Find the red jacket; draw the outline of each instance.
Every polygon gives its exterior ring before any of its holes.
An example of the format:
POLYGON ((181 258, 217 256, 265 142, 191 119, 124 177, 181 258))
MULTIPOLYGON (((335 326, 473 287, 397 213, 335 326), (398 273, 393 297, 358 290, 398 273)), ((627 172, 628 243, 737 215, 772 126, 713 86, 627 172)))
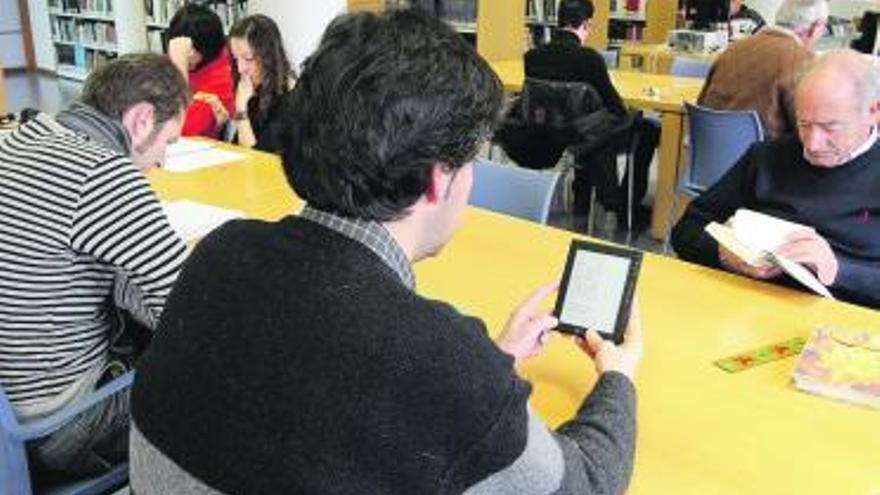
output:
MULTIPOLYGON (((189 80, 190 88, 194 97, 198 93, 206 93, 214 95, 221 101, 231 119, 234 113, 234 94, 232 68, 228 50, 225 46, 215 59, 189 73, 189 80)), ((216 138, 220 137, 223 125, 217 122, 216 116, 210 104, 194 99, 187 109, 181 135, 188 136, 203 136, 211 138, 216 138)))

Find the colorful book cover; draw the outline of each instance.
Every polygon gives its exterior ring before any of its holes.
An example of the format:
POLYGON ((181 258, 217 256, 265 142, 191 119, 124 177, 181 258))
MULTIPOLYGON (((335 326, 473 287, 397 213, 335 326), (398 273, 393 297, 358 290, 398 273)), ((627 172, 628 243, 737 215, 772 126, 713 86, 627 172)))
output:
POLYGON ((816 330, 804 348, 797 363, 794 373, 795 386, 801 390, 833 398, 876 408, 880 408, 880 333, 839 328, 823 327, 816 330))

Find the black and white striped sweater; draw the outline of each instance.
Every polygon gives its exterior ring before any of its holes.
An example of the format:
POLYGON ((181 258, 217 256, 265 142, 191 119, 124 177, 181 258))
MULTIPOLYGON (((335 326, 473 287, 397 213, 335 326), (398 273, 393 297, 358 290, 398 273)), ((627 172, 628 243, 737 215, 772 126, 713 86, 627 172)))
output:
POLYGON ((173 232, 149 183, 128 157, 110 149, 90 137, 67 128, 49 116, 40 115, 0 141, 0 383, 20 416, 46 413, 46 406, 107 359, 108 335, 116 313, 114 307, 126 308, 145 325, 154 327, 185 256, 186 244, 173 232))

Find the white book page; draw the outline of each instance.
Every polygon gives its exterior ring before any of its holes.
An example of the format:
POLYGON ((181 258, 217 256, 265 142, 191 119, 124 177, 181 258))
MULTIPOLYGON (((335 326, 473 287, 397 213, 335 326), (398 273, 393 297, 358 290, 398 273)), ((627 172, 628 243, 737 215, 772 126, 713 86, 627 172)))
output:
POLYGON ((244 217, 242 212, 187 200, 182 200, 163 203, 163 208, 172 227, 184 241, 189 242, 203 237, 227 221, 244 217))
POLYGON ((735 214, 729 221, 737 239, 755 251, 773 251, 783 244, 787 234, 801 230, 814 230, 810 227, 746 209, 738 209, 735 214))

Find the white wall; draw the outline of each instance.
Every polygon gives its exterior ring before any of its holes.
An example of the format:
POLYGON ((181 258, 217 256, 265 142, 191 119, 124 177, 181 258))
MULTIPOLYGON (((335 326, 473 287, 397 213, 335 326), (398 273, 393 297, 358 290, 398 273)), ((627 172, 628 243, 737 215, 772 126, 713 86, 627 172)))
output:
POLYGON ((0 60, 5 68, 21 68, 26 66, 26 59, 24 53, 20 17, 17 0, 0 0, 0 60))
POLYGON ((285 42, 285 48, 295 68, 299 71, 299 65, 317 46, 323 32, 331 20, 346 10, 347 4, 346 0, 249 0, 248 9, 250 13, 261 13, 269 16, 278 24, 285 42))
POLYGON ((28 0, 28 6, 30 17, 31 29, 34 43, 35 61, 38 69, 55 72, 56 68, 56 59, 54 47, 52 41, 51 30, 48 11, 48 4, 46 0, 28 0))

